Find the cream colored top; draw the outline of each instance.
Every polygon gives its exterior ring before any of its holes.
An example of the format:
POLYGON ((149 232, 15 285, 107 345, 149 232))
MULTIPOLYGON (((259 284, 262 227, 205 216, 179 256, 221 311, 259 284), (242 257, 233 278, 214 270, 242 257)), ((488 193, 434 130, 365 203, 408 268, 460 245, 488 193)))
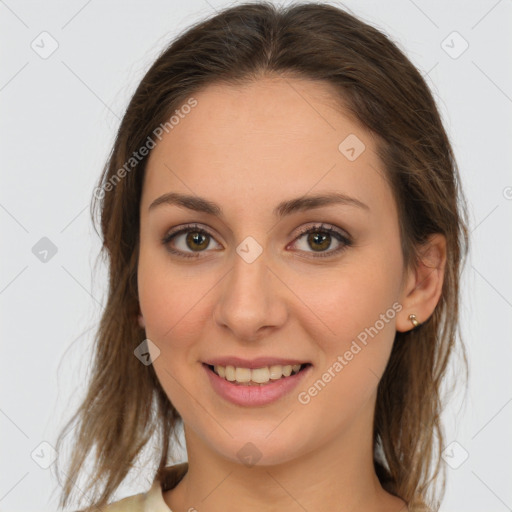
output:
POLYGON ((175 487, 183 477, 188 470, 188 462, 178 464, 164 468, 161 473, 157 474, 151 488, 145 493, 141 493, 124 498, 108 505, 100 510, 106 512, 173 512, 165 502, 162 493, 175 487))

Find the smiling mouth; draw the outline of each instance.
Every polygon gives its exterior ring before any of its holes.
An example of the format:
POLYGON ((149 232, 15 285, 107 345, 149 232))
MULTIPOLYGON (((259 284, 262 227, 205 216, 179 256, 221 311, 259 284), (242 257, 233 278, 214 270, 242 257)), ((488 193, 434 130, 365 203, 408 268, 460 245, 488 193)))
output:
POLYGON ((276 365, 253 369, 230 366, 210 365, 204 364, 207 368, 218 376, 236 385, 253 386, 263 386, 276 381, 286 379, 299 373, 311 365, 311 363, 293 365, 276 365))

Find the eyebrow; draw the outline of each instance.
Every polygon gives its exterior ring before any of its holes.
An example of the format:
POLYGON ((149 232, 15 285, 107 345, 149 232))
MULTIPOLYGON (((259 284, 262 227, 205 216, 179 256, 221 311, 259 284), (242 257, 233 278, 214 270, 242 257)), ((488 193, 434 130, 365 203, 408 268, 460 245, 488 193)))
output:
MULTIPOLYGON (((273 211, 273 215, 279 218, 298 212, 330 205, 337 204, 351 206, 359 208, 369 212, 370 208, 364 203, 357 199, 341 193, 334 192, 312 196, 305 196, 283 201, 276 206, 273 211)), ((153 201, 148 208, 149 212, 162 204, 175 205, 195 211, 213 215, 224 218, 224 214, 222 208, 214 202, 198 196, 175 193, 166 193, 153 201)))

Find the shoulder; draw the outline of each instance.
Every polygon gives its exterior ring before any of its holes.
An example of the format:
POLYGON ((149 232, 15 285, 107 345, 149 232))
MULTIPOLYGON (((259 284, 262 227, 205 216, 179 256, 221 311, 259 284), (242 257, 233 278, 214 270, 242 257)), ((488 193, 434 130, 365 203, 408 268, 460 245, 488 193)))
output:
POLYGON ((106 506, 101 508, 101 512, 143 512, 144 509, 145 495, 144 493, 140 493, 132 496, 127 497, 115 502, 111 503, 106 506))
POLYGON ((174 488, 188 471, 188 463, 185 462, 168 467, 161 468, 157 473, 149 490, 145 492, 130 496, 106 505, 100 508, 96 507, 75 512, 88 512, 91 510, 94 512, 172 512, 164 501, 163 492, 174 488))

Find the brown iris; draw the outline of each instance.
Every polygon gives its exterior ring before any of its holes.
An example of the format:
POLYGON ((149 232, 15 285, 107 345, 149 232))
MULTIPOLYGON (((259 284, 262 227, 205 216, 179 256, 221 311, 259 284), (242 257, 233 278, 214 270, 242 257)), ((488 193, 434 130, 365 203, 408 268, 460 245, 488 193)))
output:
POLYGON ((209 241, 209 237, 206 235, 202 233, 196 231, 196 232, 192 231, 187 234, 186 239, 187 244, 191 249, 192 247, 188 244, 192 242, 197 245, 199 239, 203 238, 203 242, 198 244, 201 246, 195 246, 200 250, 205 249, 208 247, 209 241))
POLYGON ((321 248, 317 250, 323 250, 328 248, 330 244, 330 235, 328 234, 321 234, 318 232, 314 233, 310 233, 308 236, 308 242, 313 249, 316 250, 314 247, 315 244, 321 244, 321 248))

